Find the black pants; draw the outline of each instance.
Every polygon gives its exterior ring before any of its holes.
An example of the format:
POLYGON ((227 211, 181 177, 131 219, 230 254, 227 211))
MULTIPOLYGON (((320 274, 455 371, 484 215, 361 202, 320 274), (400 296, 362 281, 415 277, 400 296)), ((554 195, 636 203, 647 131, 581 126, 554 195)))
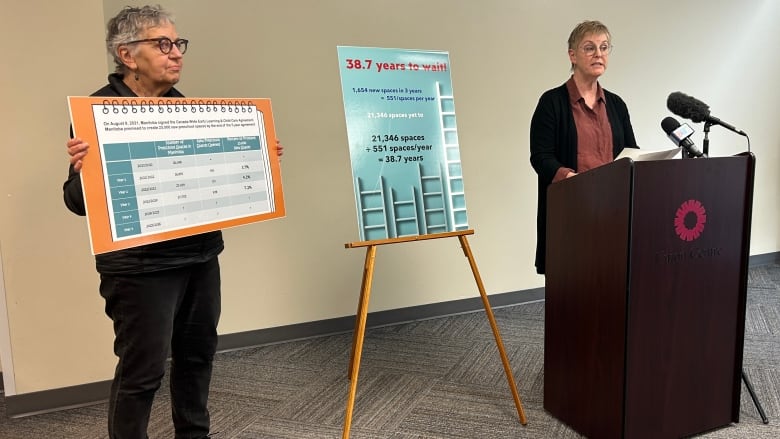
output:
POLYGON ((213 360, 217 344, 217 325, 221 311, 220 273, 217 257, 207 262, 184 267, 136 275, 101 275, 100 293, 106 301, 105 311, 113 321, 115 335, 114 352, 119 358, 111 389, 108 418, 109 438, 114 439, 145 439, 154 395, 159 388, 164 375, 167 358, 171 357, 170 384, 172 415, 177 439, 207 437, 210 422, 207 403, 213 360))

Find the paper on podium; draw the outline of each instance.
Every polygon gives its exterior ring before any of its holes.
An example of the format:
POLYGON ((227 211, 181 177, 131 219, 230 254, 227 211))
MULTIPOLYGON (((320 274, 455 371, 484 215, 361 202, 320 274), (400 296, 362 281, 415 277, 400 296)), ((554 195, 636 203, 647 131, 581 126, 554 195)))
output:
POLYGON ((628 157, 635 161, 641 161, 664 160, 668 159, 681 158, 682 154, 681 153, 682 148, 678 148, 668 150, 650 151, 635 148, 624 148, 623 150, 615 160, 617 160, 628 157))

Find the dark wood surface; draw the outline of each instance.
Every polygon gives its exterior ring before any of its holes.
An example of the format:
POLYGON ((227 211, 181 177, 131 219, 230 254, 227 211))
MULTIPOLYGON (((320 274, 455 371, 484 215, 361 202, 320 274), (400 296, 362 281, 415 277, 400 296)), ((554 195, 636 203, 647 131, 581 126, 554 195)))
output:
POLYGON ((592 438, 658 438, 687 436, 738 421, 739 387, 743 341, 753 159, 750 155, 737 157, 641 162, 622 160, 549 187, 545 341, 545 409, 581 433, 592 438), (688 229, 707 212, 702 231, 690 242, 679 238, 674 220, 681 206, 688 229), (686 210, 688 200, 700 203, 686 210))
POLYGON ((546 410, 588 437, 621 437, 623 412, 626 305, 626 288, 628 280, 628 241, 630 230, 630 203, 632 168, 630 161, 622 160, 550 186, 548 194, 548 211, 545 300, 544 406, 546 410))

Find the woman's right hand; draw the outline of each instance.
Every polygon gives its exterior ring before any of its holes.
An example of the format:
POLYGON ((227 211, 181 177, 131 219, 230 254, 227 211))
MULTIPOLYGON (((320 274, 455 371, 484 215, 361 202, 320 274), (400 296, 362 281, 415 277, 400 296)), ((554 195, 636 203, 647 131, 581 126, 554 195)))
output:
POLYGON ((70 163, 73 167, 76 172, 80 172, 83 165, 82 161, 88 152, 89 144, 77 137, 71 139, 66 143, 67 151, 70 156, 70 163))

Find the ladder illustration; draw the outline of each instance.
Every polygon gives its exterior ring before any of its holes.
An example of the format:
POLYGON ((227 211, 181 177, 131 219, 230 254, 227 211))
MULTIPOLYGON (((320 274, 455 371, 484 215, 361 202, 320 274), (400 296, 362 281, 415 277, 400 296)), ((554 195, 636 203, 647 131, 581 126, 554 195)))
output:
POLYGON ((391 232, 388 237, 393 238, 419 235, 421 230, 417 213, 417 203, 414 194, 414 188, 410 187, 411 198, 407 200, 397 200, 396 189, 391 189, 390 193, 391 197, 391 203, 393 207, 393 223, 395 230, 391 232))
POLYGON ((448 231, 445 196, 441 170, 435 174, 425 175, 423 165, 419 163, 418 167, 421 191, 423 212, 423 228, 428 234, 435 233, 442 233, 448 231))
POLYGON ((363 185, 359 177, 355 179, 355 186, 358 191, 357 197, 358 213, 358 220, 359 228, 362 240, 384 239, 390 237, 390 232, 387 226, 387 219, 385 201, 384 184, 384 179, 380 178, 378 189, 372 189, 364 190, 363 185))
POLYGON ((444 172, 444 185, 445 199, 449 201, 450 211, 449 223, 452 231, 463 230, 468 228, 463 179, 455 117, 454 100, 451 90, 443 90, 443 84, 437 82, 437 96, 439 104, 441 127, 441 133, 443 141, 445 159, 444 172))

